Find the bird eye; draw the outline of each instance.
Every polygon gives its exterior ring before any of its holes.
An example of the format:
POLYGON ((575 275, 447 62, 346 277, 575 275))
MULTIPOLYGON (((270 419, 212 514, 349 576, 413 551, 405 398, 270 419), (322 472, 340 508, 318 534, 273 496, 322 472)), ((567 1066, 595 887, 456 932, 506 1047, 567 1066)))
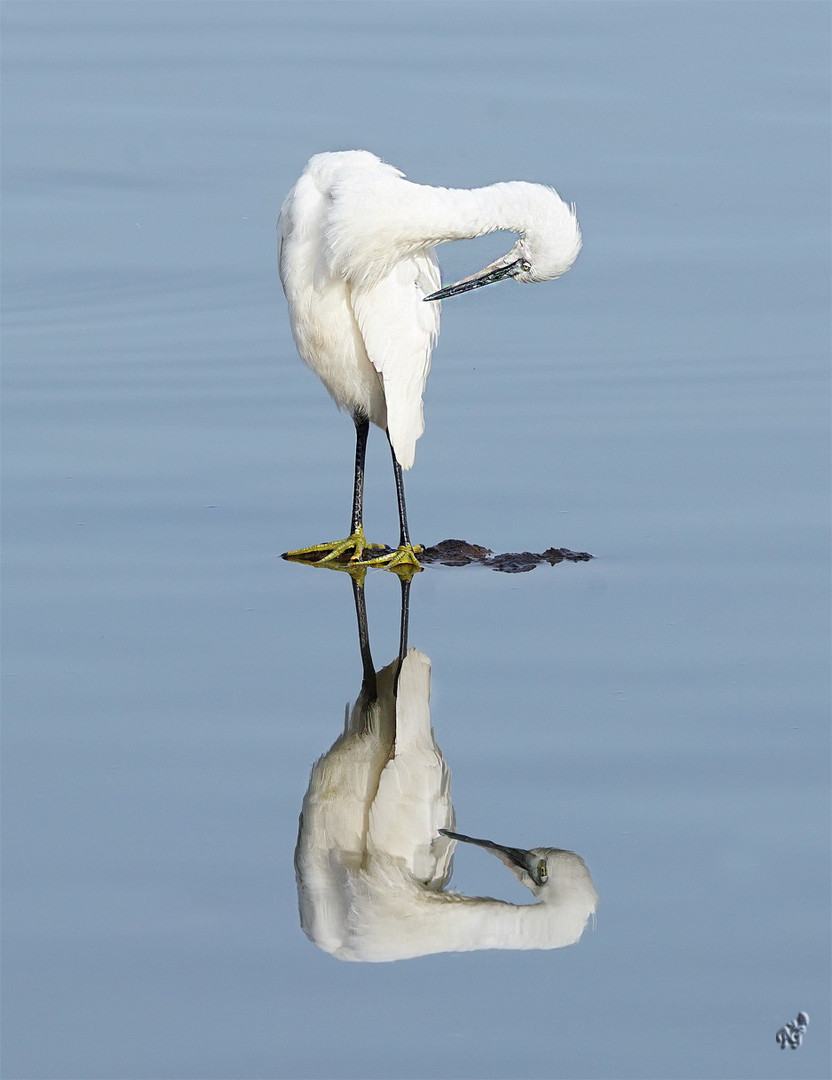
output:
POLYGON ((537 872, 539 880, 543 884, 547 883, 548 877, 547 864, 546 860, 539 860, 537 868, 537 872))
POLYGON ((528 272, 532 270, 531 263, 527 260, 523 260, 521 263, 521 270, 524 272, 528 272))

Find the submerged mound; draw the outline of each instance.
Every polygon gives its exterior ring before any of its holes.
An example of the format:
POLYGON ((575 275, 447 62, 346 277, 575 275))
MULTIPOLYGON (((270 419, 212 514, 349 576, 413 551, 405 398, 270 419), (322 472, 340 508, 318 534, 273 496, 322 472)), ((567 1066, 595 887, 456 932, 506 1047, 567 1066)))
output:
POLYGON ((491 549, 462 540, 448 539, 435 545, 423 548, 418 554, 419 562, 424 565, 437 564, 447 566, 482 565, 496 571, 511 573, 519 573, 528 572, 543 564, 554 565, 563 561, 578 562, 590 560, 593 556, 585 552, 575 552, 568 549, 551 547, 540 553, 520 552, 494 553, 491 549))

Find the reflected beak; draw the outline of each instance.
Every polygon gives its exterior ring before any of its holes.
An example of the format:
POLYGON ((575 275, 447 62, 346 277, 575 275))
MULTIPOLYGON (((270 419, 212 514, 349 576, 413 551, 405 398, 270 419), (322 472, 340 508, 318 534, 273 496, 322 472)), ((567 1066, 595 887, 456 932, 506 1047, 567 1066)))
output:
POLYGON ((499 845, 489 840, 474 838, 440 828, 439 832, 449 838, 483 847, 495 854, 509 868, 516 867, 525 871, 538 887, 545 885, 549 879, 545 859, 541 859, 528 851, 499 845))
POLYGON ((424 298, 425 301, 437 301, 494 283, 512 275, 517 270, 522 259, 515 260, 507 264, 501 259, 485 268, 476 274, 463 279, 452 285, 447 286, 424 298))

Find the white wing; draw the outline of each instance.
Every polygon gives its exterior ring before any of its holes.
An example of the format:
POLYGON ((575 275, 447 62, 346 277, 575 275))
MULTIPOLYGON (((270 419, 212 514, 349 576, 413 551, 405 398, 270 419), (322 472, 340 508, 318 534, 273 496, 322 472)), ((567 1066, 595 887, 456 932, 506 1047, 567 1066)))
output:
POLYGON ((388 430, 396 457, 403 470, 413 465, 416 441, 424 430, 422 397, 439 328, 439 303, 425 303, 423 298, 440 287, 441 281, 438 264, 432 250, 402 259, 387 276, 371 285, 354 283, 350 290, 351 303, 369 359, 382 378, 386 403, 388 430))
POLYGON ((370 809, 367 848, 367 855, 381 857, 383 863, 397 864, 411 878, 432 890, 441 890, 450 875, 452 844, 438 833, 440 828, 453 829, 454 814, 450 794, 450 774, 444 759, 434 740, 430 719, 430 660, 417 649, 410 649, 403 662, 399 678, 396 711, 396 734, 394 755, 384 768, 370 809))

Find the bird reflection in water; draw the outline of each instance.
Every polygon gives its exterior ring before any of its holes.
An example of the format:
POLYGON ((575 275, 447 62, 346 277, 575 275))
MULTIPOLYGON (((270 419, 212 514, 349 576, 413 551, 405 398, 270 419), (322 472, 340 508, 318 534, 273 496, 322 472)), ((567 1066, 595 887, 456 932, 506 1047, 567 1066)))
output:
POLYGON ((319 948, 342 960, 376 962, 404 959, 435 953, 487 949, 551 949, 577 943, 599 900, 589 872, 580 855, 555 848, 517 849, 457 833, 450 791, 450 771, 432 733, 430 707, 431 660, 416 648, 407 649, 407 623, 410 580, 402 580, 400 648, 396 660, 376 672, 371 656, 361 569, 351 571, 363 668, 361 692, 347 716, 343 734, 314 766, 302 809, 295 860, 301 923, 304 932, 319 948), (457 842, 474 843, 494 853, 531 892, 536 902, 523 905, 486 897, 469 897, 447 889, 457 842))

